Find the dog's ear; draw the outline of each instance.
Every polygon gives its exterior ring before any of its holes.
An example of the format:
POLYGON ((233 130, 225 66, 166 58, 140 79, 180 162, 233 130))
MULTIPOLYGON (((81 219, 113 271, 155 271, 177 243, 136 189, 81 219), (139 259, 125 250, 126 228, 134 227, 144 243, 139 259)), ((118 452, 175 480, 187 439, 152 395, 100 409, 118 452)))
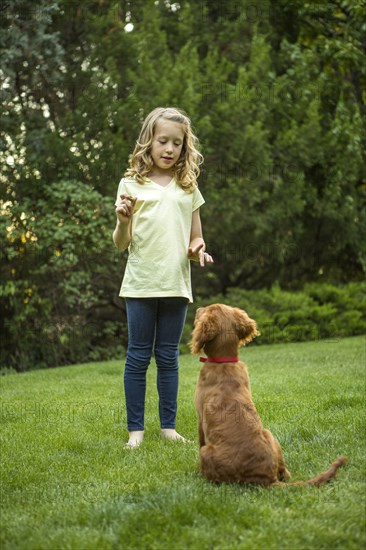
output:
POLYGON ((192 354, 200 353, 205 344, 211 341, 219 334, 220 330, 220 326, 217 318, 212 315, 208 312, 203 314, 195 321, 195 325, 194 329, 192 333, 192 339, 190 345, 192 354))
POLYGON ((243 345, 253 340, 255 337, 261 335, 257 328, 255 320, 251 319, 244 311, 238 308, 233 308, 236 322, 236 330, 240 341, 240 345, 243 345))

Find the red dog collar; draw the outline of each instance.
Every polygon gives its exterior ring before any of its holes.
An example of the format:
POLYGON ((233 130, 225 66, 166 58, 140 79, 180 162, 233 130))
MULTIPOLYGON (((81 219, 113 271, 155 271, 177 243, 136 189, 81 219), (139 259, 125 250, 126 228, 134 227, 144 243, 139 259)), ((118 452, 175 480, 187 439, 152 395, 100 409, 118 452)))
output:
POLYGON ((239 361, 239 357, 238 356, 234 356, 232 357, 200 357, 200 362, 205 362, 224 363, 235 363, 239 361))

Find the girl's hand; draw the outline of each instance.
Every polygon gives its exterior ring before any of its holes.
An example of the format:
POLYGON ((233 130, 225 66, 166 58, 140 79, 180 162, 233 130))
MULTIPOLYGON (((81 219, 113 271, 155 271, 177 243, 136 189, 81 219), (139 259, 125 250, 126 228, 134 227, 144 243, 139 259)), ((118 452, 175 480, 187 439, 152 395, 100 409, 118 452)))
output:
POLYGON ((212 256, 205 252, 205 243, 201 243, 195 246, 190 246, 188 250, 188 259, 199 262, 201 267, 204 267, 205 263, 213 263, 213 259, 212 256))
POLYGON ((116 213, 119 223, 123 224, 127 224, 130 222, 133 212, 134 208, 137 198, 130 195, 122 194, 120 196, 122 200, 122 204, 116 208, 116 213))

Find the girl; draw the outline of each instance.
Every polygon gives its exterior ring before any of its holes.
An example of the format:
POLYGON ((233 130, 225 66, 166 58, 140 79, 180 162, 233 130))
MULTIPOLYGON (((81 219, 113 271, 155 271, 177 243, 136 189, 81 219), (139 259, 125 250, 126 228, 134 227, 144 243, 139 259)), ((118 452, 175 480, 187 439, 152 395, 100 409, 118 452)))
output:
POLYGON ((157 386, 159 398, 159 412, 162 437, 186 441, 176 430, 179 344, 185 320, 188 302, 193 302, 190 275, 190 260, 198 261, 202 267, 207 263, 213 263, 212 257, 206 252, 202 232, 199 209, 205 201, 197 187, 196 180, 203 157, 196 148, 197 140, 192 131, 190 120, 182 111, 174 108, 157 108, 150 113, 145 120, 130 161, 130 166, 118 187, 116 206, 117 223, 113 235, 114 243, 120 251, 129 248, 129 255, 120 293, 125 298, 128 324, 128 345, 124 379, 129 437, 127 447, 136 448, 144 439, 144 408, 146 384, 146 373, 153 352, 157 367, 157 386))

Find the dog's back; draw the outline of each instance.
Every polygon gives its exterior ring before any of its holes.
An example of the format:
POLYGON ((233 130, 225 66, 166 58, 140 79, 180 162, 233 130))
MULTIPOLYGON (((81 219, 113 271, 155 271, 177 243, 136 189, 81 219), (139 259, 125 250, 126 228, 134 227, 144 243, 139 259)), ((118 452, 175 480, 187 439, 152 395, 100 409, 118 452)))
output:
POLYGON ((202 424, 203 439, 200 451, 201 470, 208 479, 218 482, 227 481, 268 484, 273 483, 276 479, 276 465, 273 459, 273 451, 267 437, 263 434, 263 427, 251 397, 248 374, 245 366, 242 362, 218 364, 208 362, 202 367, 197 387, 196 398, 196 408, 202 424))
MULTIPOLYGON (((263 428, 251 397, 249 377, 244 363, 238 361, 237 353, 240 346, 250 341, 259 334, 255 322, 242 310, 221 304, 214 304, 197 310, 191 345, 192 353, 198 353, 202 350, 208 355, 199 377, 196 394, 196 407, 199 417, 200 462, 202 475, 215 482, 233 482, 282 485, 291 476, 286 467, 280 444, 268 430, 263 428)), ((293 483, 293 485, 320 485, 329 481, 346 461, 346 457, 339 457, 328 470, 309 480, 293 483)))

